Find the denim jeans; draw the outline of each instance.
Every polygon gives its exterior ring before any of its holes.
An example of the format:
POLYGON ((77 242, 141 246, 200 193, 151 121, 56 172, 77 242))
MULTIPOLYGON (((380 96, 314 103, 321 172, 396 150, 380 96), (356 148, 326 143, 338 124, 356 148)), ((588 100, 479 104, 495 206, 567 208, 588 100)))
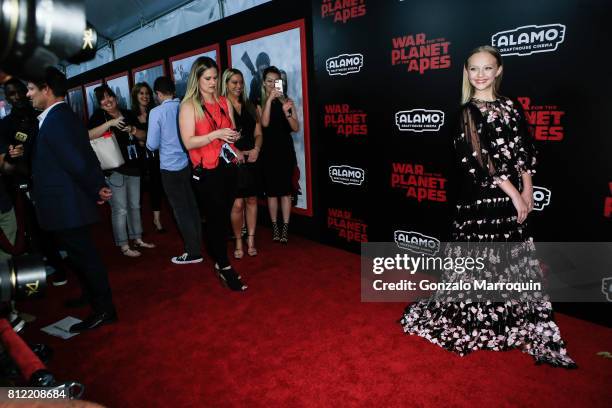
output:
POLYGON ((112 227, 115 242, 117 246, 122 246, 128 244, 128 238, 133 240, 142 238, 142 227, 140 209, 140 176, 127 176, 115 171, 106 179, 112 192, 110 203, 112 210, 112 227))

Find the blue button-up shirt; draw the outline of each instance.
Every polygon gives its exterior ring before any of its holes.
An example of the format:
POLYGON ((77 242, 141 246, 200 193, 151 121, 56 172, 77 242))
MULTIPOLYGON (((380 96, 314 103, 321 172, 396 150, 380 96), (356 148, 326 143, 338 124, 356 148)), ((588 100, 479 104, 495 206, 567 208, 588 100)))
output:
POLYGON ((188 164, 188 157, 180 141, 178 121, 179 103, 179 99, 175 98, 170 100, 166 100, 160 105, 150 111, 146 144, 148 149, 153 151, 159 149, 160 163, 160 168, 164 170, 173 171, 178 171, 184 169, 188 164))

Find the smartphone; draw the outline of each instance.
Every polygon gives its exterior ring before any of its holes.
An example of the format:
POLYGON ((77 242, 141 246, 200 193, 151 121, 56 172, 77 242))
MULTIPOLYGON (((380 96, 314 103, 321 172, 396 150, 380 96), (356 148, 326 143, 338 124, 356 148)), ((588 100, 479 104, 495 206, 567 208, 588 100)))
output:
POLYGON ((228 143, 224 143, 222 146, 221 152, 220 153, 220 157, 224 159, 226 163, 230 164, 238 164, 238 158, 236 154, 233 149, 232 149, 228 143))
POLYGON ((280 93, 284 95, 283 80, 281 79, 277 79, 279 80, 275 80, 274 86, 275 84, 275 89, 280 92, 280 93))

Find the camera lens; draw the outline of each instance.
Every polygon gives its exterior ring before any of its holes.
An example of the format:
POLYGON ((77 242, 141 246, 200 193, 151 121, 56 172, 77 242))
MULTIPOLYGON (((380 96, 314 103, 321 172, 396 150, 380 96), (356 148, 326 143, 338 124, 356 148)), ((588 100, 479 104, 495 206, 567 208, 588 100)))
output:
POLYGON ((27 29, 35 25, 34 16, 34 3, 21 0, 0 0, 0 39, 0 62, 6 71, 10 71, 13 66, 19 66, 19 63, 25 59, 33 42, 32 30, 27 29))
POLYGON ((80 51, 68 58, 67 57, 67 61, 73 64, 79 64, 83 62, 88 61, 94 58, 96 54, 97 50, 97 43, 98 37, 97 32, 93 26, 88 22, 86 22, 86 27, 83 33, 82 40, 82 45, 80 51))
POLYGON ((20 300, 41 297, 46 287, 46 271, 44 263, 40 257, 35 255, 20 256, 4 262, 0 262, 0 301, 4 302, 12 300, 20 300))
POLYGON ((75 62, 81 62, 95 57, 97 34, 93 28, 87 25, 85 14, 85 2, 78 0, 0 0, 0 62, 0 66, 5 71, 18 74, 22 77, 29 79, 39 79, 43 74, 46 67, 57 64, 60 60, 69 59, 75 62))

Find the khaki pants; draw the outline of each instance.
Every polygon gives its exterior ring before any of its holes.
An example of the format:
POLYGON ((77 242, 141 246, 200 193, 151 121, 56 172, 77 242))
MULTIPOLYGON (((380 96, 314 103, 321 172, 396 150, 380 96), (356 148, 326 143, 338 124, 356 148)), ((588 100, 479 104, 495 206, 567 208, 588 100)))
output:
MULTIPOLYGON (((0 228, 10 243, 14 245, 17 231, 17 225, 15 213, 13 208, 5 213, 0 213, 0 228)), ((13 257, 12 255, 7 253, 0 249, 0 261, 5 261, 13 257)))

